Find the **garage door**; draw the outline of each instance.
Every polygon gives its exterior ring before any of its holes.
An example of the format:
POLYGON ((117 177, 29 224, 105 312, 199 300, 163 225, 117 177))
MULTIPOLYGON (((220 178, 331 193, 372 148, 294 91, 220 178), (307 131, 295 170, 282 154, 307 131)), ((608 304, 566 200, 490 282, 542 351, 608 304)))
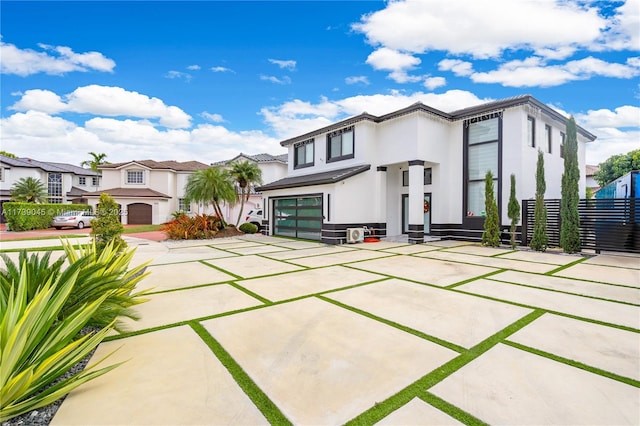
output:
POLYGON ((323 220, 322 196, 285 198, 275 200, 272 211, 274 216, 274 234, 277 235, 321 241, 321 232, 323 220))
POLYGON ((135 203, 127 206, 127 210, 128 224, 152 224, 152 206, 148 204, 140 203, 135 203))

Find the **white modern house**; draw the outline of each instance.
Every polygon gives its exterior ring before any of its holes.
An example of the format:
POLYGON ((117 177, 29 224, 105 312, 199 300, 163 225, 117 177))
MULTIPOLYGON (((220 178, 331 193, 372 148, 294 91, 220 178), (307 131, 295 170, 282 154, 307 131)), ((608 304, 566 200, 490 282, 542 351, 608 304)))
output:
MULTIPOLYGON (((564 167, 563 146, 566 135, 566 117, 529 95, 523 95, 446 113, 421 103, 381 116, 365 113, 281 142, 289 154, 287 177, 256 188, 263 194, 264 218, 269 224, 269 234, 318 240, 330 244, 347 242, 348 229, 365 227, 378 237, 407 235, 409 243, 422 243, 425 235, 447 238, 480 240, 483 228, 485 173, 492 170, 502 228, 508 227, 507 207, 512 173, 516 175, 516 192, 519 200, 533 198, 535 193, 535 175, 538 149, 544 153, 546 188, 545 198, 561 198, 561 175, 564 167)), ((585 144, 596 139, 595 135, 578 126, 578 156, 581 173, 580 194, 585 196, 585 144)))
MULTIPOLYGON (((288 154, 274 155, 264 153, 255 155, 250 155, 242 153, 231 159, 214 163, 211 166, 219 166, 229 168, 236 162, 246 161, 257 164, 262 173, 262 183, 267 184, 283 178, 287 176, 288 169, 287 165, 288 159, 288 154)), ((262 194, 258 192, 252 186, 249 200, 244 206, 241 224, 246 216, 252 210, 256 211, 262 209, 262 194)), ((225 216, 231 223, 235 223, 240 207, 240 202, 233 205, 227 204, 222 208, 225 216)))
POLYGON ((1 204, 11 199, 11 189, 18 180, 30 177, 40 180, 48 190, 48 203, 73 204, 88 204, 86 193, 95 191, 100 189, 101 183, 100 173, 74 165, 63 163, 38 161, 30 158, 14 158, 0 155, 0 215, 1 217, 1 204))
POLYGON ((209 165, 196 161, 183 162, 167 161, 141 160, 101 165, 103 189, 84 195, 95 209, 99 201, 100 193, 109 193, 120 206, 121 220, 123 224, 161 224, 171 220, 172 213, 180 210, 190 212, 193 206, 185 202, 185 186, 190 175, 197 170, 208 169, 209 165))

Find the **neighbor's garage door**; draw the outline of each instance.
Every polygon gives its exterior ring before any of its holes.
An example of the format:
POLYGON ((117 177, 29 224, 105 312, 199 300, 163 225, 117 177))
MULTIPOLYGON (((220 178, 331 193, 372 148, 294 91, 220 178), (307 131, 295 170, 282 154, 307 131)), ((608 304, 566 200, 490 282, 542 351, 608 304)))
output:
POLYGON ((302 197, 275 199, 272 211, 274 216, 274 234, 282 236, 315 240, 321 240, 321 232, 323 220, 322 196, 315 196, 311 197, 302 197))
POLYGON ((127 206, 128 224, 152 224, 152 206, 148 204, 140 203, 135 203, 127 206))

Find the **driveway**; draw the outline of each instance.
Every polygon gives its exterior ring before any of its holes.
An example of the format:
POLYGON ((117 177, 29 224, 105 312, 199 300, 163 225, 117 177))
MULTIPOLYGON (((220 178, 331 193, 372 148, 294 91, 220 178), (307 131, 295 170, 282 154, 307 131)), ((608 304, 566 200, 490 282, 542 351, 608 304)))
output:
POLYGON ((375 424, 406 425, 431 424, 640 424, 640 258, 608 255, 589 257, 487 248, 468 243, 447 241, 416 245, 386 242, 337 246, 256 235, 216 240, 161 243, 127 237, 130 246, 137 246, 135 264, 151 259, 150 274, 139 286, 154 289, 150 301, 138 307, 142 320, 128 323, 129 334, 111 336, 93 355, 97 359, 117 349, 107 363, 128 360, 125 364, 74 391, 59 408, 52 425, 300 424, 305 425, 375 424))

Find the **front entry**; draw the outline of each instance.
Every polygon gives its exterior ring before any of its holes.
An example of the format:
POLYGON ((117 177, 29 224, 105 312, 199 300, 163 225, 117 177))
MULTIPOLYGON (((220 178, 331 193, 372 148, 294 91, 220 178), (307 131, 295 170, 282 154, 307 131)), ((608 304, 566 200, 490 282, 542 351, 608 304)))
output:
MULTIPOLYGON (((424 235, 430 235, 431 213, 431 193, 425 193, 424 196, 424 235)), ((402 194, 402 234, 408 234, 408 211, 409 199, 408 194, 402 194)))

